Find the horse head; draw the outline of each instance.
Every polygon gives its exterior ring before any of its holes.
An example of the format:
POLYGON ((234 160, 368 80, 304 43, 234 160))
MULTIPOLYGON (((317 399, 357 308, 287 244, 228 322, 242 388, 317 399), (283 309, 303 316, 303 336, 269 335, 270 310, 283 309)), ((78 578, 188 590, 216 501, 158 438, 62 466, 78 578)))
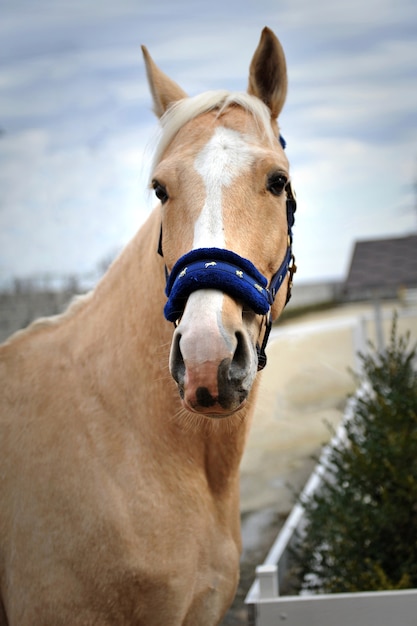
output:
POLYGON ((159 251, 164 260, 167 279, 165 317, 175 323, 170 356, 170 371, 177 384, 183 405, 187 410, 211 417, 225 417, 241 409, 247 401, 258 371, 265 363, 264 350, 272 321, 278 317, 286 303, 294 269, 291 248, 291 229, 295 204, 290 184, 289 167, 276 121, 286 98, 287 85, 286 62, 281 45, 271 30, 265 27, 251 63, 247 93, 216 91, 190 97, 156 66, 145 47, 143 52, 156 115, 161 119, 162 133, 152 168, 152 186, 160 203, 161 231, 159 251))

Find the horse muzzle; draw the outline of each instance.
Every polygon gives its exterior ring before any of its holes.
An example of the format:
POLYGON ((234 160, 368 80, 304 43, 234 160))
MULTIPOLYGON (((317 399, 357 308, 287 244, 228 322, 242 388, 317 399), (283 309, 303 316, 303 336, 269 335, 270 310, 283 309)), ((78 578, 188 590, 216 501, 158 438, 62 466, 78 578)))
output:
POLYGON ((198 290, 190 295, 181 320, 174 333, 170 358, 170 371, 177 384, 184 408, 192 412, 203 414, 210 417, 225 417, 241 409, 245 404, 257 372, 257 358, 256 349, 242 320, 242 308, 228 296, 216 290, 198 290))

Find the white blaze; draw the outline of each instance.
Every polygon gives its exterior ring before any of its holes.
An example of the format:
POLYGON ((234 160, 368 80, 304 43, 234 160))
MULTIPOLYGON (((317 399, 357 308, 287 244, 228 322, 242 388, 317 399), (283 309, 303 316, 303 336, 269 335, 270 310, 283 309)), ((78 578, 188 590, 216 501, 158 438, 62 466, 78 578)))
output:
POLYGON ((207 247, 225 248, 222 208, 222 198, 223 188, 231 185, 236 177, 253 162, 253 154, 248 143, 241 133, 224 127, 217 127, 213 135, 197 156, 195 162, 195 168, 202 178, 206 193, 205 202, 201 212, 195 224, 194 232, 193 249, 207 247))
MULTIPOLYGON (((218 127, 210 139, 197 155, 193 166, 201 177, 205 191, 205 201, 194 227, 193 249, 210 247, 225 248, 225 242, 222 205, 224 189, 231 186, 239 175, 250 167, 255 157, 253 148, 242 133, 223 127, 218 127)), ((190 363, 194 371, 206 371, 210 364, 226 357, 232 358, 236 345, 236 335, 229 336, 223 325, 221 314, 224 296, 222 292, 214 289, 201 289, 193 292, 188 298, 184 313, 176 332, 181 336, 180 346, 187 368, 190 363)))

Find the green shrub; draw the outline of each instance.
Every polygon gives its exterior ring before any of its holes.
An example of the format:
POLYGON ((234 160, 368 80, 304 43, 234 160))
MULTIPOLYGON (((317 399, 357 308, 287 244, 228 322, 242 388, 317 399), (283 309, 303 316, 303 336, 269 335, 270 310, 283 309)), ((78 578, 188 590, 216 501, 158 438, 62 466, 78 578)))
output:
POLYGON ((408 348, 409 336, 397 338, 396 318, 394 316, 389 347, 378 354, 374 349, 366 356, 360 355, 362 366, 360 393, 352 400, 352 418, 346 421, 346 439, 336 448, 331 448, 327 464, 328 472, 320 490, 301 503, 305 506, 308 525, 304 535, 299 537, 295 555, 299 576, 307 588, 328 593, 408 588, 417 586, 417 377, 415 369, 416 348, 408 348))

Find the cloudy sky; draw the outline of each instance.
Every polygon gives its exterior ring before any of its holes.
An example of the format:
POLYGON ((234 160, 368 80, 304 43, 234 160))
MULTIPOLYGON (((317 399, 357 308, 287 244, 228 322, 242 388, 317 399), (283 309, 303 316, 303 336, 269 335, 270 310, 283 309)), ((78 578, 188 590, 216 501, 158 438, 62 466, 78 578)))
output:
POLYGON ((152 209, 153 196, 145 190, 158 122, 154 119, 139 44, 146 44, 157 63, 191 95, 210 89, 246 90, 249 63, 264 25, 270 26, 280 39, 286 52, 289 76, 289 93, 281 124, 298 199, 295 233, 295 247, 300 281, 344 279, 355 240, 405 235, 417 231, 417 2, 410 0, 216 0, 204 3, 183 0, 0 0, 0 281, 43 273, 87 273, 126 244, 152 209))

